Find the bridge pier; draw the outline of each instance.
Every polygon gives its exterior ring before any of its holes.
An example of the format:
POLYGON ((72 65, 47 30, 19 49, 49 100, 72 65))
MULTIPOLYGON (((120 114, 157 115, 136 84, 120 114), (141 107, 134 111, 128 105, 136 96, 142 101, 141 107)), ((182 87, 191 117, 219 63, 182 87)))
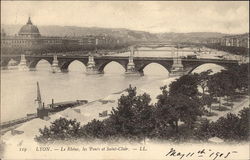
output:
POLYGON ((140 72, 136 70, 135 65, 133 60, 134 52, 134 47, 132 46, 131 45, 130 50, 129 62, 128 62, 125 74, 128 75, 144 75, 142 70, 141 74, 140 72))
POLYGON ((52 72, 52 73, 56 73, 60 72, 60 69, 58 65, 57 55, 54 55, 53 58, 53 62, 51 66, 52 72))
POLYGON ((129 56, 129 63, 127 65, 126 73, 128 74, 136 72, 135 69, 135 65, 133 61, 133 57, 131 56, 129 56))
POLYGON ((175 65, 177 66, 173 65, 169 75, 171 77, 177 76, 181 76, 185 74, 185 72, 183 68, 183 66, 175 65))
MULTIPOLYGON (((177 55, 176 57, 173 57, 173 64, 169 75, 172 77, 175 76, 180 76, 184 75, 185 72, 184 69, 182 62, 182 60, 178 55, 178 48, 177 50, 177 55)), ((174 51, 172 51, 173 53, 172 52, 173 56, 174 56, 174 51)))
POLYGON ((129 57, 129 63, 127 64, 127 68, 125 74, 128 75, 138 75, 143 76, 144 75, 143 71, 140 72, 136 70, 135 65, 133 61, 133 58, 131 57, 129 57))
POLYGON ((92 75, 93 74, 99 74, 104 72, 100 72, 97 68, 95 64, 94 58, 91 54, 88 58, 88 61, 86 69, 86 74, 92 75))
POLYGON ((25 55, 22 54, 21 57, 20 64, 18 65, 18 69, 23 71, 24 69, 26 71, 30 69, 27 67, 27 63, 26 60, 25 55))

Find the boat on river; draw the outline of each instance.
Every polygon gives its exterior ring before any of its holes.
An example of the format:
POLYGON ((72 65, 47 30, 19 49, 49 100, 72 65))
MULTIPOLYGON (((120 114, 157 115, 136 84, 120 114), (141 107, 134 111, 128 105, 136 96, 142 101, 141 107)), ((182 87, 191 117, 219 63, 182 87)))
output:
POLYGON ((68 108, 72 108, 88 103, 88 101, 86 100, 67 101, 63 102, 54 103, 54 99, 52 99, 52 103, 47 105, 45 108, 45 106, 43 102, 42 103, 41 95, 39 87, 39 83, 37 81, 37 100, 36 98, 37 106, 37 115, 39 118, 44 119, 44 117, 47 117, 50 113, 54 113, 57 112, 62 111, 68 108))
POLYGON ((44 108, 48 110, 48 112, 53 113, 58 112, 64 110, 68 108, 73 108, 78 106, 83 105, 89 102, 86 100, 77 100, 75 101, 67 101, 63 102, 55 103, 48 104, 46 108, 44 108))
POLYGON ((44 102, 43 104, 42 100, 39 85, 38 81, 37 84, 37 96, 36 101, 35 99, 37 109, 37 113, 27 114, 27 116, 13 120, 8 121, 0 123, 0 134, 2 135, 7 132, 11 130, 13 130, 22 124, 36 118, 40 118, 43 119, 47 117, 51 114, 64 110, 68 108, 72 108, 88 103, 88 101, 86 100, 67 101, 63 102, 53 103, 54 100, 52 98, 52 104, 48 104, 45 108, 44 102))

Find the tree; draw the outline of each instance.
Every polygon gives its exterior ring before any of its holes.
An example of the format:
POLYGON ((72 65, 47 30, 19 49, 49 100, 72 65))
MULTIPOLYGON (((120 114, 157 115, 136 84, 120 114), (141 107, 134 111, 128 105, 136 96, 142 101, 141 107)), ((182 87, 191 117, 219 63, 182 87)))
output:
POLYGON ((190 97, 194 97, 198 95, 198 88, 197 90, 198 84, 198 78, 196 74, 193 74, 189 75, 185 75, 181 77, 175 81, 170 84, 169 87, 169 94, 172 95, 182 94, 187 96, 190 97))
POLYGON ((206 140, 212 137, 216 136, 225 140, 230 141, 236 141, 234 140, 240 141, 245 140, 249 140, 249 122, 250 108, 248 107, 249 108, 244 108, 240 111, 238 115, 230 113, 228 113, 225 117, 221 117, 215 122, 204 121, 194 132, 194 136, 202 140, 206 140))
POLYGON ((210 138, 215 136, 214 123, 208 122, 210 121, 206 119, 205 121, 201 122, 201 123, 197 129, 195 129, 193 133, 195 138, 201 140, 208 140, 210 138))
POLYGON ((81 133, 81 137, 83 137, 85 139, 97 138, 101 138, 104 139, 106 135, 105 134, 105 125, 103 121, 100 121, 95 119, 93 120, 87 124, 82 127, 81 127, 80 131, 81 133))
POLYGON ((222 83, 220 83, 220 87, 222 88, 223 94, 221 95, 226 96, 227 104, 228 102, 229 97, 233 95, 234 93, 235 95, 236 84, 235 86, 234 80, 236 75, 235 75, 231 73, 226 70, 222 71, 219 75, 219 79, 220 78, 222 83))
POLYGON ((203 95, 202 99, 203 105, 207 105, 207 106, 210 110, 209 112, 211 113, 211 109, 212 107, 211 106, 213 101, 213 97, 210 95, 205 95, 207 94, 203 95))
POLYGON ((216 121, 215 126, 214 125, 216 131, 215 134, 218 137, 225 139, 239 139, 238 134, 239 136, 239 117, 237 115, 230 113, 225 116, 227 117, 221 117, 216 121))
POLYGON ((156 120, 158 126, 166 125, 167 122, 178 134, 178 122, 181 121, 183 122, 191 129, 198 116, 201 116, 202 114, 200 102, 197 98, 192 98, 180 93, 175 95, 172 95, 166 91, 166 87, 162 87, 162 94, 157 97, 158 101, 156 105, 155 117, 157 117, 156 120))
POLYGON ((229 74, 230 72, 232 76, 231 77, 234 83, 235 88, 239 89, 237 90, 247 91, 249 86, 249 74, 248 70, 249 68, 249 64, 241 64, 241 65, 233 67, 228 70, 229 74))
POLYGON ((214 96, 219 97, 219 104, 221 107, 221 97, 227 96, 227 101, 228 99, 228 97, 232 95, 234 93, 235 89, 232 81, 230 77, 231 77, 229 73, 226 71, 222 71, 222 72, 212 75, 208 82, 207 81, 208 90, 210 94, 210 95, 214 96))
POLYGON ((80 123, 75 120, 68 120, 65 118, 60 118, 51 123, 51 125, 49 128, 45 126, 45 128, 43 129, 39 129, 39 131, 41 135, 37 136, 36 137, 35 139, 39 142, 48 142, 58 140, 66 140, 79 137, 80 133, 80 123))
POLYGON ((155 122, 155 126, 152 136, 160 138, 167 137, 169 132, 169 127, 172 127, 177 132, 178 132, 178 128, 175 127, 174 122, 174 121, 178 121, 178 117, 177 119, 174 115, 171 117, 170 116, 170 111, 167 105, 168 103, 169 92, 167 91, 167 87, 166 85, 160 88, 163 93, 157 96, 158 101, 155 105, 155 109, 153 113, 153 115, 155 122))
POLYGON ((239 131, 240 129, 239 134, 240 134, 239 136, 241 140, 249 140, 250 138, 250 125, 249 127, 250 117, 249 119, 250 115, 250 109, 249 107, 245 108, 247 107, 243 108, 239 113, 238 116, 240 117, 239 128, 240 128, 239 131))
POLYGON ((115 130, 116 133, 119 134, 124 137, 134 137, 136 138, 143 137, 145 138, 153 128, 153 121, 151 117, 153 110, 153 106, 149 104, 151 100, 149 95, 145 93, 142 95, 136 95, 136 88, 132 88, 131 86, 127 89, 128 95, 122 95, 118 101, 118 106, 117 108, 112 110, 109 120, 108 124, 112 126, 115 130))

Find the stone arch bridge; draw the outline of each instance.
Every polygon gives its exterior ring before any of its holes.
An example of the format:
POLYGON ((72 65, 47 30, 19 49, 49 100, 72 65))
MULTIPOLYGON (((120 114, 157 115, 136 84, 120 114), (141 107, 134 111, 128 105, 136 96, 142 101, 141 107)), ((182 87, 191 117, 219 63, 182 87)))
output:
POLYGON ((157 63, 161 65, 168 70, 170 74, 174 75, 185 74, 191 73, 194 69, 203 64, 210 63, 216 64, 222 66, 226 68, 238 65, 238 61, 234 60, 214 59, 195 59, 179 58, 179 59, 163 57, 133 57, 129 56, 125 57, 119 56, 74 56, 66 55, 68 56, 58 55, 59 56, 53 55, 28 55, 24 56, 16 55, 3 55, 1 58, 1 67, 6 67, 11 59, 12 59, 18 62, 20 66, 26 67, 30 70, 35 70, 36 66, 40 60, 46 60, 51 64, 52 68, 52 72, 68 72, 68 67, 73 61, 77 60, 81 62, 86 66, 88 74, 94 74, 103 73, 105 66, 111 62, 116 62, 120 64, 125 70, 127 74, 143 74, 143 70, 148 64, 153 63, 157 63))

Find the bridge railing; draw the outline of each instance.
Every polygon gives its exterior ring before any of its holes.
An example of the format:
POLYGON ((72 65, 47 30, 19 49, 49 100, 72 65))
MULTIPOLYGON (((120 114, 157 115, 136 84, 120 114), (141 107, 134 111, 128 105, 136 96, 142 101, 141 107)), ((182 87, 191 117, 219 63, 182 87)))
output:
MULTIPOLYGON (((235 63, 239 61, 236 59, 223 59, 205 58, 193 58, 181 57, 180 59, 183 61, 200 61, 207 62, 205 61, 214 62, 230 62, 235 63)), ((137 60, 151 60, 160 61, 165 60, 170 61, 168 60, 173 60, 173 57, 135 57, 132 59, 137 60)), ((122 60, 127 59, 130 57, 128 56, 104 56, 98 55, 100 56, 94 56, 95 59, 112 59, 116 60, 120 59, 122 60)), ((76 58, 88 58, 89 55, 59 55, 61 54, 57 55, 57 58, 71 58, 69 59, 76 58)), ((49 58, 53 58, 54 54, 49 54, 45 55, 26 55, 26 59, 28 57, 34 57, 49 58)), ((2 58, 6 57, 10 58, 15 57, 20 57, 20 55, 13 55, 9 56, 2 56, 2 58)))

